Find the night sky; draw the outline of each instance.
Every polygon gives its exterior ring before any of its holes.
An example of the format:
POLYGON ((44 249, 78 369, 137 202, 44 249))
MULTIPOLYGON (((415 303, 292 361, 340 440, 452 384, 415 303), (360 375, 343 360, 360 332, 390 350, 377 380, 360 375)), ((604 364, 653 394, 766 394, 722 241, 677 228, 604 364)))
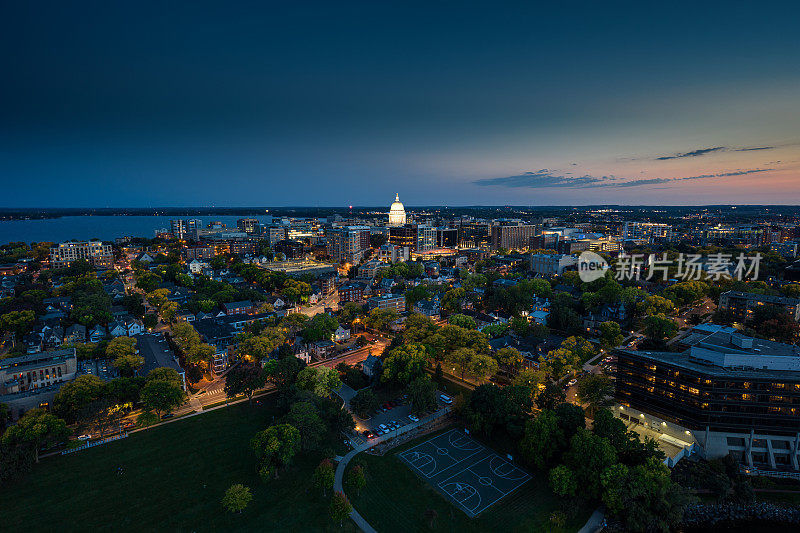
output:
POLYGON ((800 2, 517 2, 235 2, 6 2, 0 15, 0 107, 0 207, 388 205, 397 193, 406 205, 752 204, 800 203, 800 2))

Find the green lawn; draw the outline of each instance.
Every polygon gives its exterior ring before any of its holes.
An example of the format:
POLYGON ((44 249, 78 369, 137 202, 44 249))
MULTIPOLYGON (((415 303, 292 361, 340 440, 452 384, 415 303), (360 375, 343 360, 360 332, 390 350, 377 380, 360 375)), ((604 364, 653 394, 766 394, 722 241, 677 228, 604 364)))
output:
POLYGON ((252 435, 270 424, 274 413, 269 402, 262 402, 262 406, 240 404, 137 433, 117 442, 68 455, 43 459, 29 475, 0 490, 2 505, 2 529, 6 531, 156 531, 356 531, 355 527, 349 520, 342 529, 328 519, 329 494, 325 499, 311 488, 311 474, 321 458, 317 453, 301 454, 290 469, 265 485, 256 474, 254 458, 247 445, 252 435), (248 508, 240 515, 231 515, 222 509, 220 502, 225 490, 233 483, 242 483, 250 487, 254 496, 248 508), (115 472, 120 465, 126 472, 120 476, 115 472))
POLYGON ((396 457, 396 453, 432 437, 428 435, 393 450, 382 457, 360 454, 349 464, 349 469, 360 460, 366 464, 368 484, 359 495, 347 493, 355 507, 367 521, 381 533, 420 531, 443 531, 463 533, 472 532, 499 531, 504 533, 544 531, 557 533, 561 531, 576 531, 585 524, 594 509, 583 509, 573 512, 564 529, 554 528, 549 519, 551 513, 561 508, 560 500, 553 495, 544 476, 535 472, 529 482, 491 507, 475 519, 468 518, 466 514, 451 504, 431 486, 418 477, 402 462, 396 457), (434 509, 438 515, 434 528, 430 528, 424 516, 427 509, 434 509))

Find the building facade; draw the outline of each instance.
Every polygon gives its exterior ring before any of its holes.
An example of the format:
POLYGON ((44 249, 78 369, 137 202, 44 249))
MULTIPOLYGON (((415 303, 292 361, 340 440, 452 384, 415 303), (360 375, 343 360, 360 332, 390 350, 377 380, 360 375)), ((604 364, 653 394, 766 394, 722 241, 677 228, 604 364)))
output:
POLYGON ((622 420, 648 426, 666 435, 699 445, 708 459, 731 454, 746 465, 764 468, 800 470, 798 455, 800 448, 800 350, 796 346, 750 338, 737 333, 724 330, 710 334, 682 353, 617 350, 616 400, 621 404, 616 413, 622 420))
POLYGON ((520 250, 527 249, 530 243, 530 238, 537 234, 537 225, 521 225, 496 225, 491 227, 491 243, 492 249, 496 250, 502 248, 509 250, 516 249, 520 250))
POLYGON ((768 305, 779 307, 788 313, 790 317, 796 321, 800 320, 800 299, 734 291, 728 291, 720 295, 718 308, 726 311, 730 313, 737 319, 743 322, 751 317, 755 309, 761 306, 768 305))
POLYGON ((70 266, 75 261, 82 260, 86 260, 92 264, 95 268, 112 268, 114 260, 112 245, 97 241, 91 241, 89 242, 69 242, 61 243, 50 248, 50 254, 51 266, 54 268, 62 268, 70 266))

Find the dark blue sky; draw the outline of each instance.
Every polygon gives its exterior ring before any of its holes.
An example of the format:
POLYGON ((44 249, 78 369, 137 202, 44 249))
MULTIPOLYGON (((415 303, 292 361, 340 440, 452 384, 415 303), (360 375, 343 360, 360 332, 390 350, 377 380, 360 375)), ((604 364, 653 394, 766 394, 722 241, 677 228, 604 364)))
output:
POLYGON ((797 3, 499 2, 189 2, 103 2, 8 3, 0 20, 3 82, 0 86, 0 175, 5 186, 0 206, 389 205, 397 191, 408 205, 647 203, 800 203, 800 8, 797 3))

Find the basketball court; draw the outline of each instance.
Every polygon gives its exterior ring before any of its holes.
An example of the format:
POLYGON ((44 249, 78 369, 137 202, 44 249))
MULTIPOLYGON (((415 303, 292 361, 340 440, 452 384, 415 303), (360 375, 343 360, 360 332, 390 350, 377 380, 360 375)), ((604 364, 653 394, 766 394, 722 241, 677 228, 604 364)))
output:
POLYGON ((474 517, 521 486, 530 479, 529 475, 459 430, 454 429, 397 454, 407 465, 469 516, 474 517))

